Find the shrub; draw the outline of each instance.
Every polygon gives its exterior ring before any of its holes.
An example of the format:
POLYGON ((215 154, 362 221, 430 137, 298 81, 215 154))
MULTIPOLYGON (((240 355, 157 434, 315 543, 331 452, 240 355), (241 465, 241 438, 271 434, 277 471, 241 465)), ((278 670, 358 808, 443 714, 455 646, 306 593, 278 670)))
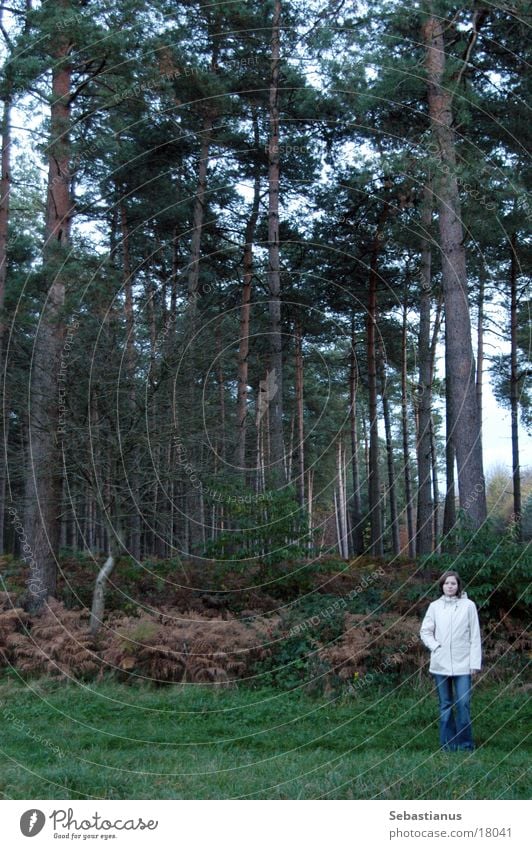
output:
POLYGON ((213 542, 207 546, 205 553, 207 557, 223 561, 230 561, 233 569, 248 569, 250 562, 261 563, 265 568, 274 567, 281 563, 292 562, 309 554, 308 516, 297 504, 293 489, 269 491, 258 496, 251 494, 247 496, 232 494, 229 490, 224 497, 231 500, 231 526, 213 542))
POLYGON ((516 541, 511 527, 503 534, 497 533, 492 523, 488 521, 480 530, 472 531, 462 519, 457 525, 450 539, 452 552, 441 554, 433 554, 424 559, 424 564, 433 571, 435 578, 444 571, 451 569, 458 571, 462 578, 465 589, 479 607, 483 608, 493 615, 498 615, 500 610, 524 613, 532 601, 532 546, 516 541))

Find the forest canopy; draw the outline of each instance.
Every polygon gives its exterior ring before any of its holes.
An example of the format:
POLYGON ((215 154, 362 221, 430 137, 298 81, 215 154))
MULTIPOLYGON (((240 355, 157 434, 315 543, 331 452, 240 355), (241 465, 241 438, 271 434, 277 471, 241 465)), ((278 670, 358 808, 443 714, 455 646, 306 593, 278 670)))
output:
POLYGON ((529 311, 530 123, 525 112, 530 83, 523 52, 530 26, 525 3, 362 2, 278 0, 219 3, 128 0, 57 0, 46 2, 13 1, 1 7, 2 71, 2 149, 0 227, 0 337, 3 457, 0 484, 0 545, 29 567, 26 609, 39 609, 56 591, 58 563, 63 552, 86 551, 105 562, 94 616, 103 616, 103 591, 117 558, 230 563, 238 570, 267 569, 273 580, 284 563, 310 561, 333 552, 343 560, 365 554, 389 558, 430 556, 455 544, 458 527, 476 533, 490 522, 520 543, 532 536, 532 483, 520 457, 519 436, 531 428, 529 311), (483 390, 488 373, 498 401, 511 412, 512 471, 506 483, 485 480, 490 445, 483 442, 483 390))

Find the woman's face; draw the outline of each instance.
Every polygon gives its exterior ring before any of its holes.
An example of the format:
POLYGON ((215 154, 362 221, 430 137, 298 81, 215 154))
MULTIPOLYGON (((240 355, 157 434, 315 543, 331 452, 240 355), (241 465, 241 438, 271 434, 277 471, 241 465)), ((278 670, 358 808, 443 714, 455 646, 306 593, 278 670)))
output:
POLYGON ((455 596, 458 590, 458 584, 457 579, 453 576, 448 576, 443 585, 443 594, 449 597, 455 596))

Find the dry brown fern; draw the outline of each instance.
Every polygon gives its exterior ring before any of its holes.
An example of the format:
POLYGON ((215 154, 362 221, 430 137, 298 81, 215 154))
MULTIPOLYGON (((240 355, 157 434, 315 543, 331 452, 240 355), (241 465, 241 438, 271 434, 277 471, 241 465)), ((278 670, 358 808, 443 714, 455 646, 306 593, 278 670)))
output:
POLYGON ((11 648, 10 640, 13 635, 24 631, 30 621, 30 616, 21 608, 13 607, 14 599, 7 593, 0 593, 0 667, 12 665, 15 661, 11 648))
POLYGON ((425 659, 425 652, 418 636, 419 624, 417 619, 413 617, 398 618, 392 614, 382 614, 378 617, 359 614, 345 614, 345 631, 336 643, 321 650, 318 656, 328 662, 336 674, 344 680, 369 670, 388 672, 407 666, 420 667, 425 659))
POLYGON ((254 626, 244 624, 232 617, 228 619, 220 612, 217 617, 200 614, 195 611, 188 611, 184 614, 170 609, 165 609, 156 614, 145 614, 140 618, 112 618, 113 631, 109 628, 105 639, 106 645, 103 658, 105 664, 124 673, 131 673, 161 682, 175 681, 206 682, 217 684, 227 684, 243 676, 251 662, 265 653, 264 643, 269 640, 270 632, 263 621, 254 626))
POLYGON ((99 660, 94 650, 93 641, 87 629, 86 617, 78 611, 67 611, 59 601, 50 599, 42 613, 33 618, 29 634, 12 634, 8 641, 17 668, 28 674, 45 674, 64 677, 87 677, 93 675, 99 667, 99 660))

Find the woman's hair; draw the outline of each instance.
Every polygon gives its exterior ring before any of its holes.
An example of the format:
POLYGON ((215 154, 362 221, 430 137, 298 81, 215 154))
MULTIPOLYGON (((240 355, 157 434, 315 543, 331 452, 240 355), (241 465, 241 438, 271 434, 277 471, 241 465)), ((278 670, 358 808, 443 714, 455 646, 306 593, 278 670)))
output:
POLYGON ((457 572, 452 570, 448 570, 443 573, 440 577, 438 583, 440 591, 443 593, 443 585, 448 577, 453 577, 456 579, 458 586, 456 596, 458 599, 461 595, 462 587, 462 582, 460 577, 457 572))

